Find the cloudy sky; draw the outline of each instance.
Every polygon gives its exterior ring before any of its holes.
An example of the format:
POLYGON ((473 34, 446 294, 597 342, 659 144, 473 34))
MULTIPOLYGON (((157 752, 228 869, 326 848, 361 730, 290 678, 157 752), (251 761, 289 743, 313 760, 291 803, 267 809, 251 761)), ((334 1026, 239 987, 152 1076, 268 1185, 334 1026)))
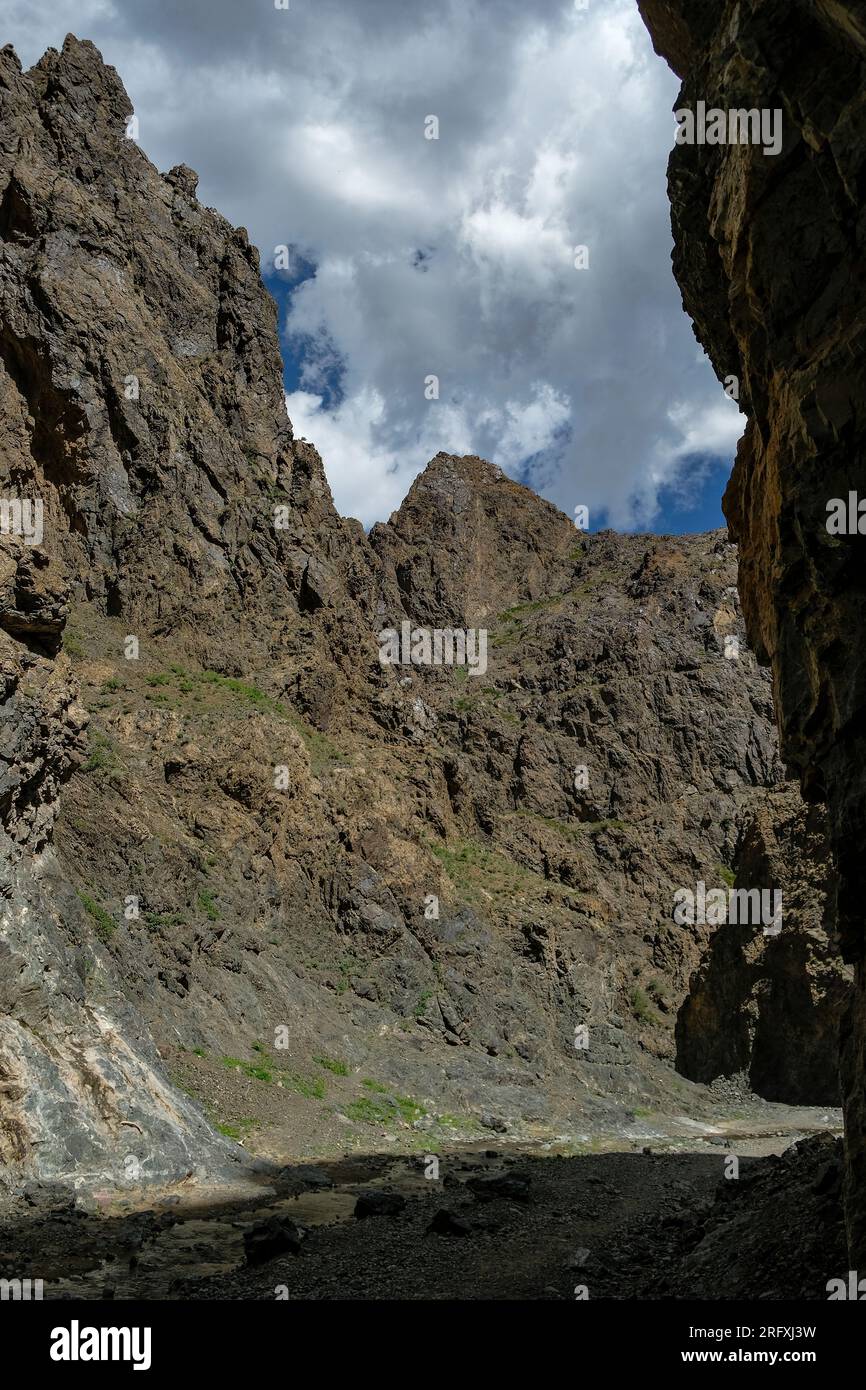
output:
POLYGON ((439 449, 488 457, 567 511, 587 504, 592 527, 681 531, 723 524, 718 504, 742 422, 693 337, 670 271, 671 241, 665 179, 678 83, 652 49, 633 0, 507 0, 289 0, 285 10, 268 0, 82 0, 0 0, 0 42, 12 42, 27 66, 71 32, 94 41, 124 80, 140 123, 140 145, 161 170, 183 161, 200 172, 199 198, 249 230, 280 308, 288 408, 296 432, 319 447, 338 508, 370 524, 398 506, 414 476, 439 449), (275 266, 276 247, 289 247, 289 268, 275 266), (588 247, 588 268, 575 265, 578 246, 588 247))

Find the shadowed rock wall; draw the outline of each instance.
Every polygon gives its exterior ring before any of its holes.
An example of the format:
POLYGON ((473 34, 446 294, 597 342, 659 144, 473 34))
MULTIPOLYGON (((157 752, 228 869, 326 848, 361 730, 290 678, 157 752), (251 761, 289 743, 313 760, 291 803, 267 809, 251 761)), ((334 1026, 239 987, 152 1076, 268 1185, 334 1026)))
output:
POLYGON ((783 150, 768 157, 759 145, 676 145, 668 174, 675 245, 673 264, 687 310, 720 378, 737 374, 748 419, 724 507, 740 551, 739 585, 750 643, 771 667, 783 758, 809 798, 827 803, 837 879, 836 903, 841 950, 855 968, 855 996, 843 1037, 842 1067, 846 1123, 847 1211, 853 1261, 866 1259, 866 986, 863 919, 866 875, 866 534, 831 534, 827 527, 829 501, 866 496, 866 282, 864 276, 866 146, 866 5, 845 0, 639 0, 655 46, 684 81, 676 107, 760 108, 782 112, 783 150))

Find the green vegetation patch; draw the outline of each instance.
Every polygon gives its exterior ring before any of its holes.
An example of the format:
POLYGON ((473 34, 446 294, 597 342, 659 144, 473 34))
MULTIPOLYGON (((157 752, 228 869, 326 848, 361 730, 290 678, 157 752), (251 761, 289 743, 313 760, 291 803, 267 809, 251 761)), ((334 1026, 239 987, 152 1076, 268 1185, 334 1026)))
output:
POLYGON ((116 924, 102 906, 94 899, 79 889, 78 896, 85 909, 94 921, 96 933, 100 940, 107 944, 111 940, 117 929, 116 924))
POLYGON ((313 1059, 318 1065, 335 1075, 344 1076, 349 1076, 349 1065, 344 1061, 326 1056, 315 1056, 313 1059))
POLYGON ((246 1076, 268 1083, 272 1082, 275 1078, 270 1067, 262 1064, 252 1064, 241 1059, 225 1056, 221 1059, 224 1066, 232 1070, 239 1070, 246 1076))
POLYGON ((150 912, 144 914, 145 925, 153 930, 174 928, 186 924, 185 915, 179 912, 161 914, 150 912))
POLYGON ((624 830, 628 827, 623 821, 613 818, 590 822, 591 821, 568 823, 527 810, 519 810, 515 814, 519 817, 535 820, 550 829, 567 838, 578 841, 586 836, 600 833, 607 830, 624 830))
POLYGON ((123 766, 115 746, 109 738, 104 734, 97 732, 91 737, 88 756, 82 767, 84 773, 105 776, 121 771, 123 766))
POLYGON ((202 682, 237 695, 258 708, 285 716, 286 712, 285 707, 278 701, 269 696, 256 685, 209 670, 204 670, 199 677, 202 682))
POLYGON ((260 1043, 253 1046, 258 1055, 258 1060, 254 1062, 231 1056, 223 1056, 221 1062, 229 1070, 240 1071, 243 1075, 266 1084, 280 1083, 284 1087, 308 1098, 324 1099, 326 1094, 326 1084, 324 1078, 318 1077, 309 1078, 296 1073, 284 1071, 269 1057, 260 1043))
POLYGON ((567 597, 569 593, 563 592, 545 598, 515 606, 504 611, 498 615, 498 621, 509 623, 516 621, 521 621, 525 618, 555 606, 567 597))
POLYGON ((220 920, 220 913, 216 906, 213 893, 207 890, 203 889, 199 891, 197 900, 200 908, 211 921, 215 921, 220 920))
POLYGON ((245 1118, 232 1122, 216 1122, 214 1126, 220 1134, 237 1142, 246 1139, 255 1124, 254 1119, 245 1118))
POLYGON ((445 1112, 434 1116, 436 1124, 444 1129, 472 1133, 480 1132, 483 1128, 477 1118, 472 1115, 461 1116, 445 1112))
POLYGON ((324 1099, 326 1094, 326 1084, 323 1078, 307 1078, 295 1073, 285 1073, 281 1077, 285 1086, 299 1094, 307 1098, 324 1099))
POLYGON ((385 1126, 393 1125, 401 1121, 410 1124, 426 1115, 427 1111, 419 1102, 410 1097, 397 1095, 381 1084, 366 1079, 363 1083, 368 1089, 374 1091, 376 1098, 371 1095, 362 1097, 352 1102, 346 1107, 345 1112, 349 1118, 357 1122, 385 1126))
POLYGON ((491 897, 539 893, 548 894, 566 889, 532 870, 526 869, 514 860, 471 839, 465 839, 449 845, 430 844, 431 851, 439 860, 463 901, 476 906, 489 905, 491 897))
POLYGON ((661 1022, 659 1015, 652 1006, 649 996, 639 985, 634 985, 631 990, 629 996, 629 1003, 633 1016, 640 1021, 652 1024, 657 1024, 661 1022))
POLYGON ((284 712, 289 722, 301 738, 307 751, 313 776, 318 777, 336 764, 342 764, 346 761, 342 750, 325 735, 309 726, 298 716, 289 710, 284 712))
POLYGON ((421 993, 413 1011, 415 1017, 420 1018, 426 1015, 427 1004, 434 994, 433 989, 426 989, 421 993))

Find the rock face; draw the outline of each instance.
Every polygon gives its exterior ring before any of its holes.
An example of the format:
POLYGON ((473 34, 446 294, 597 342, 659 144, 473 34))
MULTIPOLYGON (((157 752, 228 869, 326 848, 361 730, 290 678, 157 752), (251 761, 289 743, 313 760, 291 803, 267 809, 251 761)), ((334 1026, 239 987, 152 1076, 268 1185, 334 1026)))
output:
POLYGON ((618 1298, 661 1299, 827 1300, 831 1279, 846 1280, 846 1238, 841 1199, 842 1164, 841 1142, 829 1134, 818 1134, 793 1144, 782 1154, 741 1168, 737 1181, 720 1180, 714 1198, 689 1211, 687 1207, 661 1222, 650 1221, 618 1243, 616 1261, 625 1268, 626 1283, 617 1289, 618 1298))
POLYGON ((863 534, 829 532, 828 504, 866 491, 863 457, 866 399, 866 300, 863 287, 866 6, 844 0, 733 0, 709 7, 700 0, 639 0, 656 48, 684 80, 677 107, 765 108, 782 114, 782 152, 767 157, 757 145, 677 145, 668 167, 675 242, 674 267, 687 309, 720 377, 737 374, 748 422, 724 505, 740 553, 739 583, 749 638, 761 660, 771 663, 784 758, 809 798, 828 806, 830 842, 837 872, 838 929, 845 958, 855 965, 856 989, 843 1052, 849 1233, 853 1261, 866 1259, 866 985, 863 960, 864 836, 866 832, 864 606, 863 534))
MULTIPOLYGON (((83 601, 145 643, 152 632, 185 632, 216 661, 281 636, 272 616, 282 608, 316 601, 315 586, 327 572, 332 539, 315 533, 319 517, 344 530, 329 504, 319 462, 308 449, 294 449, 272 356, 276 311, 260 285, 257 256, 244 233, 198 207, 188 169, 161 178, 125 133, 131 107, 121 83, 91 45, 69 38, 61 54, 51 51, 26 75, 10 47, 0 53, 0 468, 5 498, 39 500, 44 541, 34 548, 5 524, 0 555, 0 676, 4 701, 0 799, 2 854, 2 1158, 38 1173, 75 1172, 83 1182, 99 1178, 107 1153, 153 1181, 182 1175, 201 1161, 223 1170, 227 1158, 197 1109, 154 1070, 158 1058, 144 1022, 123 1001, 124 986, 105 951, 114 927, 81 882, 76 898, 50 844, 61 784, 87 759, 83 730, 87 721, 67 654, 56 655, 72 603, 83 601), (275 497, 286 507, 286 530, 260 527, 261 514, 275 497), (296 547, 299 511, 316 558, 296 547)), ((129 807, 122 814, 122 840, 129 835, 129 807)))
MULTIPOLYGON (((674 1072, 677 1021, 697 980, 692 1018, 719 1008, 716 972, 724 928, 673 921, 675 891, 755 876, 754 888, 779 888, 778 835, 805 854, 821 833, 782 778, 767 676, 746 646, 735 586, 736 554, 725 532, 693 537, 582 536, 564 515, 480 459, 437 455, 391 520, 370 533, 335 512, 316 450, 293 437, 284 409, 275 315, 245 233, 196 201, 194 173, 182 165, 162 177, 125 133, 130 102, 92 45, 70 38, 25 75, 10 49, 0 52, 0 484, 3 498, 43 502, 44 537, 0 534, 0 828, 0 1141, 6 1178, 169 1181, 198 1168, 219 1176, 242 1150, 223 1141, 268 1128, 289 1094, 303 1099, 318 1126, 350 1124, 353 1145, 374 1142, 386 1125, 509 1127, 622 1120, 639 1100, 659 1108, 706 1102, 674 1072), (484 632, 483 663, 383 664, 383 633, 403 626, 484 632), (336 1114, 328 1086, 356 1087, 336 1114), (185 1093, 194 1057, 200 1109, 185 1093)), ((781 1099, 827 1081, 844 983, 810 903, 789 878, 791 954, 768 952, 759 978, 780 983, 761 1019, 782 1008, 799 941, 821 989, 802 1005, 800 1036, 812 1060, 801 1076, 779 1071, 753 1022, 757 985, 737 996, 739 1043, 730 1055, 689 1023, 683 1043, 701 1080, 727 1067, 757 1074, 781 1099)))
POLYGON ((850 969, 839 966, 837 942, 829 939, 824 925, 834 882, 821 807, 805 807, 794 791, 773 792, 745 828, 734 855, 736 889, 746 890, 759 883, 779 885, 783 902, 783 929, 776 935, 757 933, 748 925, 731 924, 716 933, 677 1019, 677 1069, 696 1081, 711 1082, 718 1076, 746 1075, 751 1090, 771 1100, 837 1106, 841 1103, 838 1069, 840 1022, 850 990, 850 969))

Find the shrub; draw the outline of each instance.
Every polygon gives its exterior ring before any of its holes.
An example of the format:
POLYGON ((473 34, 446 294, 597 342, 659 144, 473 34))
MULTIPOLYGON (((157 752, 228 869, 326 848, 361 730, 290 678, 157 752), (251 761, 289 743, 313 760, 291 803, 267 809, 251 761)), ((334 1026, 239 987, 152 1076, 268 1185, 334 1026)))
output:
POLYGON ((97 936, 106 944, 108 943, 116 931, 116 924, 106 911, 92 898, 86 893, 79 891, 78 896, 85 909, 94 921, 97 936))

